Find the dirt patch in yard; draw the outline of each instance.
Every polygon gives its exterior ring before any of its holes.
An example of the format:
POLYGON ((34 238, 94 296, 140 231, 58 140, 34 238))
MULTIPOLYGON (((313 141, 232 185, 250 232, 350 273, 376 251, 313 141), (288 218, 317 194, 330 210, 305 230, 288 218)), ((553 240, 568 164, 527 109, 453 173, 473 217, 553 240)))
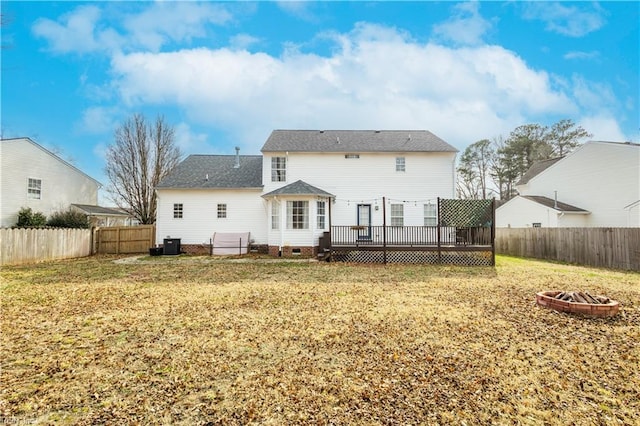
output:
POLYGON ((159 261, 114 264, 112 256, 2 269, 2 307, 0 416, 18 421, 69 424, 251 424, 463 424, 640 424, 638 364, 640 360, 640 275, 499 257, 496 269, 435 266, 384 266, 333 264, 318 262, 252 263, 159 261), (536 307, 535 292, 559 286, 608 295, 621 303, 620 312, 613 318, 583 318, 536 307))

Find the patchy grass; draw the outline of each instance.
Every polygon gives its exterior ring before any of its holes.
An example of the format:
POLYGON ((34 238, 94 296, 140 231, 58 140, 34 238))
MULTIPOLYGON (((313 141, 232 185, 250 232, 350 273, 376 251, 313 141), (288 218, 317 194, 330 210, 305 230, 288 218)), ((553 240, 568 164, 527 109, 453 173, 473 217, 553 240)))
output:
POLYGON ((113 263, 114 257, 99 257, 2 269, 2 305, 0 419, 63 424, 203 424, 207 422, 229 424, 449 424, 640 424, 640 297, 639 274, 627 273, 500 257, 496 269, 422 266, 383 266, 311 263, 224 262, 182 257, 169 260, 153 259, 134 264, 113 263), (558 289, 586 291, 619 300, 623 306, 617 317, 605 319, 579 318, 535 306, 535 291, 558 289))

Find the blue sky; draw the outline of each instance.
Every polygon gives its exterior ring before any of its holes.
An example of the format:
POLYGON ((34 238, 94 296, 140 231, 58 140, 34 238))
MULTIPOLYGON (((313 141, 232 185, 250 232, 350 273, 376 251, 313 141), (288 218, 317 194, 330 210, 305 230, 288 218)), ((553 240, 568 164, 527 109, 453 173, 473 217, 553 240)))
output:
POLYGON ((234 146, 240 146, 243 154, 256 154, 273 129, 428 129, 461 150, 477 140, 504 135, 520 124, 532 123, 549 125, 563 118, 570 118, 593 134, 593 140, 638 141, 640 129, 639 82, 639 2, 237 2, 2 2, 1 129, 3 138, 27 136, 55 152, 106 185, 104 150, 112 142, 114 129, 134 113, 142 113, 152 121, 160 113, 175 129, 178 143, 185 154, 234 153, 234 146))

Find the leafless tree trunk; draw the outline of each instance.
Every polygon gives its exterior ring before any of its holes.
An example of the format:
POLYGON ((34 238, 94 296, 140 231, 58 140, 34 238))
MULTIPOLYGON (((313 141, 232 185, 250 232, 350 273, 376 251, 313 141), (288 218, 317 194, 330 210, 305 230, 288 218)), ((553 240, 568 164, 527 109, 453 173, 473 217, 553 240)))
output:
POLYGON ((165 122, 163 117, 158 117, 153 125, 149 125, 141 114, 135 114, 121 125, 115 132, 113 144, 107 148, 107 163, 105 171, 110 183, 108 190, 113 201, 120 207, 128 211, 143 224, 150 224, 155 222, 157 201, 155 191, 156 186, 180 161, 181 153, 175 142, 173 128, 165 122))

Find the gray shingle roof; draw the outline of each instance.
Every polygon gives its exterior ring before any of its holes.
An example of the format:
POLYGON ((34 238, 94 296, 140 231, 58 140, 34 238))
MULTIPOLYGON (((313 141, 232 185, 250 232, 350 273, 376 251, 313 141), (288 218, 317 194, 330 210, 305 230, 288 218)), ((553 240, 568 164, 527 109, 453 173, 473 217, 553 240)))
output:
POLYGON ((552 199, 547 197, 541 196, 524 196, 522 197, 543 205, 547 207, 553 208, 556 210, 568 213, 589 213, 588 211, 565 203, 558 201, 556 207, 556 202, 552 199))
POLYGON ((274 130, 262 148, 262 152, 280 152, 284 151, 299 152, 351 152, 355 153, 364 152, 457 152, 458 150, 430 132, 425 130, 325 130, 274 130))
POLYGON ((558 157, 556 158, 539 161, 533 164, 527 171, 520 179, 515 185, 522 185, 527 183, 533 178, 562 159, 565 157, 558 157))
POLYGON ((80 204, 73 204, 71 205, 81 210, 90 215, 95 215, 118 216, 124 216, 126 217, 130 215, 124 211, 120 210, 116 208, 109 208, 100 206, 80 204))
POLYGON ((281 195, 307 195, 316 196, 331 197, 335 197, 334 195, 327 192, 323 190, 313 186, 301 180, 295 182, 275 190, 263 195, 263 197, 267 197, 281 195))
POLYGON ((262 188, 262 156, 256 155, 240 155, 240 168, 235 168, 236 155, 191 155, 184 160, 168 175, 158 184, 157 189, 170 188, 213 188, 221 189, 244 188, 262 188))

